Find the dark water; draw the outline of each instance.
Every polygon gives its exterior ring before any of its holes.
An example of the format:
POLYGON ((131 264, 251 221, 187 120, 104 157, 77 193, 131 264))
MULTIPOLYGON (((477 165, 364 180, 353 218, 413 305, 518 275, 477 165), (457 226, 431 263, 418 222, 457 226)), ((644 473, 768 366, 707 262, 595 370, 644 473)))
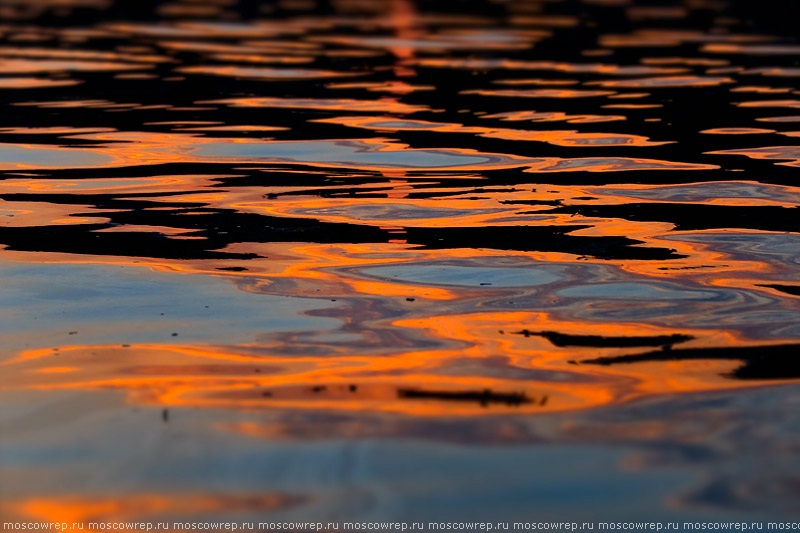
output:
POLYGON ((794 2, 731 3, 721 0, 652 3, 622 0, 540 1, 285 0, 278 3, 78 0, 15 1, 0 3, 0 367, 0 487, 3 518, 39 521, 182 520, 635 520, 797 520, 799 509, 800 230, 800 56, 794 2))

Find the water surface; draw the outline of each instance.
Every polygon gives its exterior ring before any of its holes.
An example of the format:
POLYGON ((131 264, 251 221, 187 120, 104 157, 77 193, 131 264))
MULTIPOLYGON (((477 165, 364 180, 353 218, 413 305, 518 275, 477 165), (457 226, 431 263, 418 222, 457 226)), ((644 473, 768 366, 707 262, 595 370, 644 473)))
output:
POLYGON ((792 520, 797 518, 800 345, 799 45, 778 12, 755 12, 736 2, 539 1, 469 2, 370 1, 190 2, 41 1, 4 3, 0 44, 0 355, 2 514, 19 521, 203 520, 378 520, 792 520))

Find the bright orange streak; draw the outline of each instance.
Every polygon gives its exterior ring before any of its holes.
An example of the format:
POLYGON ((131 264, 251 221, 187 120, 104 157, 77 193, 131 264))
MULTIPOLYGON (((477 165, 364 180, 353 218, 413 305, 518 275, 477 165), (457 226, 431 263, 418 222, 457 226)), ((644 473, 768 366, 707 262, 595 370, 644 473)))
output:
MULTIPOLYGON (((0 507, 5 516, 13 516, 19 520, 32 520, 54 524, 68 523, 70 527, 75 523, 82 523, 87 530, 89 522, 113 522, 143 519, 153 521, 166 515, 173 516, 194 516, 217 512, 245 511, 260 512, 294 506, 302 502, 304 497, 279 494, 218 494, 188 493, 180 494, 134 493, 123 497, 107 496, 85 497, 66 496, 54 497, 36 497, 22 500, 1 502, 0 507)), ((172 522, 167 528, 172 529, 172 522)))

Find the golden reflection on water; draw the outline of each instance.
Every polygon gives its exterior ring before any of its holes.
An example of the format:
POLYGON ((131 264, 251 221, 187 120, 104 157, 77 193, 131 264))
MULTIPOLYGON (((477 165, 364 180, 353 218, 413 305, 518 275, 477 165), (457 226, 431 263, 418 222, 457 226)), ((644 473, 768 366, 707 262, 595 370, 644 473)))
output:
MULTIPOLYGON (((69 135, 69 139, 97 141, 105 144, 98 148, 59 147, 55 145, 25 144, 0 144, 0 151, 8 154, 0 164, 0 170, 142 166, 171 163, 204 162, 280 163, 301 164, 331 168, 351 168, 370 171, 409 170, 484 170, 527 167, 526 172, 568 172, 584 171, 597 172, 652 169, 671 170, 710 170, 718 167, 713 165, 624 157, 577 158, 527 157, 510 154, 481 152, 473 149, 455 148, 416 149, 387 138, 364 138, 327 140, 281 141, 239 138, 208 138, 186 133, 112 132, 69 135)), ((484 137, 517 140, 546 142, 562 146, 658 146, 666 142, 652 142, 641 136, 621 134, 583 134, 572 131, 535 132, 507 129, 467 128, 468 133, 477 132, 484 137)), ((418 122, 393 128, 389 119, 389 130, 465 131, 453 125, 418 122)), ((137 107, 136 104, 109 104, 97 101, 96 106, 106 109, 137 107)), ((367 121, 347 119, 346 125, 374 129, 367 121)), ((39 103, 30 105, 62 108, 70 106, 60 103, 39 103)), ((358 111, 367 110, 358 105, 358 111)))
MULTIPOLYGON (((736 360, 660 361, 608 367, 582 363, 593 359, 647 352, 647 347, 561 346, 528 331, 557 332, 561 335, 632 339, 684 335, 693 340, 679 344, 683 348, 782 344, 785 338, 754 342, 730 331, 627 320, 581 319, 580 304, 553 312, 507 311, 479 311, 496 299, 520 297, 521 293, 488 284, 471 287, 409 283, 365 274, 376 267, 481 260, 487 266, 501 258, 492 250, 420 250, 404 245, 286 245, 238 246, 236 250, 268 255, 271 259, 247 260, 245 271, 221 273, 212 261, 160 262, 141 258, 131 261, 86 257, 86 262, 146 266, 177 275, 199 273, 227 279, 241 290, 313 298, 321 291, 343 301, 334 315, 360 340, 338 344, 282 336, 237 346, 147 345, 69 345, 24 351, 3 363, 4 388, 44 390, 119 390, 131 403, 149 406, 377 411, 414 416, 462 416, 585 409, 631 400, 637 397, 764 385, 758 379, 743 384, 727 376, 742 363, 736 360), (379 339, 386 335, 396 338, 394 348, 379 339), (415 349, 429 340, 440 348, 415 349), (374 308, 381 301, 393 310, 374 308)), ((606 265, 636 276, 667 279, 684 278, 699 286, 737 288, 770 292, 760 286, 775 273, 771 265, 739 260, 688 242, 675 247, 686 258, 669 263, 676 270, 666 271, 649 261, 605 261, 606 265)), ((591 220, 591 230, 577 230, 576 235, 628 234, 650 245, 663 243, 658 236, 672 234, 665 224, 591 220)), ((516 252, 503 254, 503 262, 515 258, 530 264, 584 264, 580 257, 569 254, 516 252)), ((268 211, 270 215, 297 214, 298 209, 324 221, 315 211, 340 206, 354 208, 353 202, 305 200, 268 211)), ((42 262, 73 263, 71 256, 35 254, 42 262)), ((488 220, 459 217, 460 225, 485 225, 488 220)), ((403 220, 371 219, 370 224, 391 225, 403 220)), ((447 200, 450 209, 464 209, 456 200, 447 200)), ((20 262, 31 254, 7 253, 20 262)), ((130 227, 126 231, 170 231, 130 227)), ((423 209, 432 202, 417 201, 415 207, 423 209)), ((241 211, 259 207, 233 204, 241 211)))
MULTIPOLYGON (((127 495, 123 498, 110 495, 94 497, 63 497, 53 498, 41 497, 29 499, 15 505, 0 504, 0 507, 10 518, 62 524, 99 522, 104 523, 120 520, 147 520, 154 521, 163 520, 166 515, 172 518, 189 518, 193 519, 217 512, 241 512, 266 511, 295 506, 303 501, 303 497, 293 495, 271 494, 214 494, 192 493, 183 494, 157 493, 127 495)), ((168 522, 167 530, 172 530, 173 524, 168 522)))
MULTIPOLYGON (((588 13, 615 13, 590 22, 554 2, 497 2, 483 13, 431 13, 427 4, 404 0, 287 2, 258 6, 241 19, 235 2, 162 3, 138 22, 91 16, 82 24, 9 23, 0 28, 0 105, 5 106, 0 132, 0 266, 8 287, 1 295, 0 391, 10 398, 115 398, 117 409, 160 412, 165 425, 174 412, 203 414, 202 426, 228 438, 276 443, 390 438, 488 444, 523 442, 539 420, 552 437, 585 445, 600 438, 690 444, 682 419, 629 419, 608 427, 573 426, 568 417, 621 411, 625 408, 797 382, 797 366, 788 356, 800 340, 797 211, 800 194, 790 170, 800 165, 799 129, 796 45, 725 17, 724 1, 658 8, 630 2, 582 2, 588 13), (465 436, 433 425, 467 421, 477 427, 465 436), (694 11, 715 12, 705 29, 691 17, 694 11)), ((79 521, 283 511, 315 500, 308 490, 163 490, 155 485, 120 496, 87 490, 65 497, 35 490, 0 507, 19 519, 79 521)), ((111 9, 105 1, 62 0, 0 5, 0 14, 10 20, 68 16, 72 9, 111 9)), ((12 434, 26 438, 28 421, 11 420, 12 434)), ((710 407, 703 422, 725 426, 710 407)), ((620 463, 638 469, 636 456, 620 463)))

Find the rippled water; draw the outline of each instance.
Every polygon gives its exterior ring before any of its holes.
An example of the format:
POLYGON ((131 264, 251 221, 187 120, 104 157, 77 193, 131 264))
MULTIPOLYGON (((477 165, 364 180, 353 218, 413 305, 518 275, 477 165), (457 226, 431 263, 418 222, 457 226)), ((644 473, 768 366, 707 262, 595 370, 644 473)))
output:
POLYGON ((793 517, 798 512, 800 333, 800 186, 800 46, 774 13, 763 19, 723 0, 652 3, 622 0, 454 2, 398 0, 290 0, 261 4, 233 0, 115 3, 109 0, 3 1, 0 52, 0 356, 2 512, 13 519, 62 521, 182 518, 369 520, 700 519, 793 517))

